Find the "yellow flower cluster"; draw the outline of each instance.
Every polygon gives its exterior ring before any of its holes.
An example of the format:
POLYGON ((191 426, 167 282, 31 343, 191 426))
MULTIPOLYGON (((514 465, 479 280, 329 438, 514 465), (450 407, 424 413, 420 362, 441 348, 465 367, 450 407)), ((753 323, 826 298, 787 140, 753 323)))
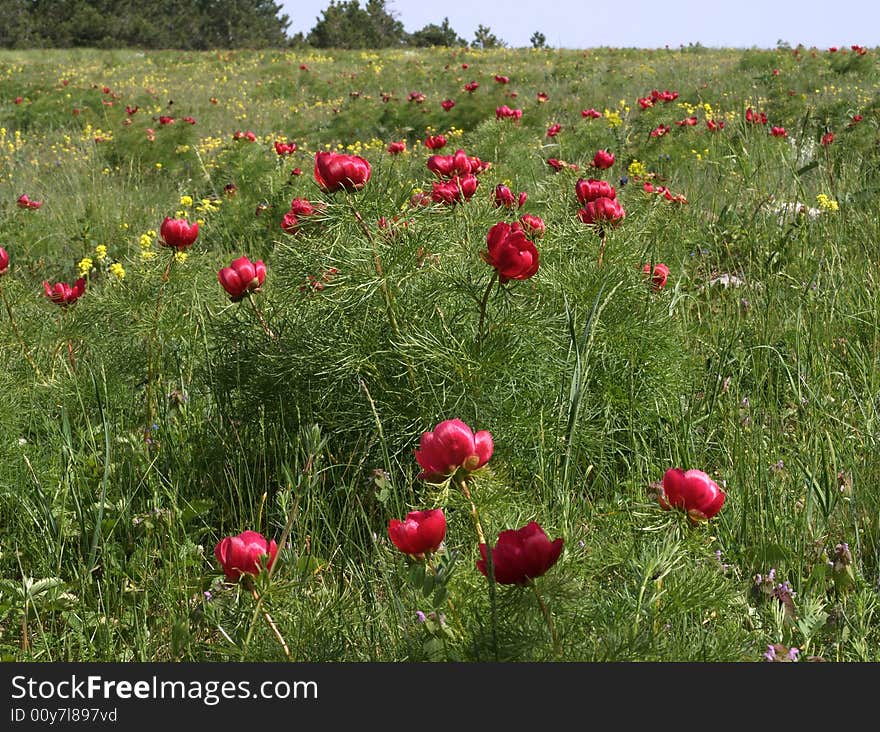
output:
POLYGON ((634 159, 628 167, 628 173, 631 178, 642 178, 646 176, 648 172, 644 163, 636 159, 634 159))
MULTIPOLYGON (((219 210, 221 206, 221 200, 218 199, 202 198, 194 210, 201 214, 208 214, 213 213, 219 210)), ((199 224, 203 223, 200 219, 199 224)))
POLYGON ((100 263, 106 259, 108 252, 107 245, 97 245, 95 248, 95 257, 100 263))
POLYGON ((110 274, 120 281, 124 279, 126 273, 124 268, 120 262, 115 262, 111 264, 108 270, 110 274))
POLYGON ((816 199, 820 210, 828 212, 835 212, 839 210, 839 205, 837 201, 831 198, 827 194, 821 193, 816 196, 816 199))
POLYGON ((93 262, 92 258, 88 257, 84 257, 79 261, 78 266, 79 273, 80 277, 84 277, 88 276, 91 271, 93 266, 93 262))
POLYGON ((618 111, 612 111, 606 108, 604 111, 604 116, 609 127, 614 128, 621 126, 624 123, 618 111))
POLYGON ((155 230, 150 230, 139 237, 138 243, 140 250, 140 257, 142 261, 149 261, 157 256, 157 252, 153 250, 153 242, 156 236, 155 230))

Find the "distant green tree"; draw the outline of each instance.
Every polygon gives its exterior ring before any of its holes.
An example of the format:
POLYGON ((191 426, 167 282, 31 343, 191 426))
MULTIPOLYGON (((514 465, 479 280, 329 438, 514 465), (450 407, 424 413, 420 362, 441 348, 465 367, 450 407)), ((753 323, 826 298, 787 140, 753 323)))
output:
POLYGON ((272 0, 155 0, 147 4, 139 0, 0 0, 0 46, 68 47, 73 46, 169 48, 195 49, 287 46, 286 30, 291 23, 287 15, 280 15, 283 6, 272 0))
POLYGON ((506 45, 503 41, 494 35, 489 27, 480 24, 476 30, 473 45, 475 47, 483 49, 502 47, 506 45))
POLYGON ((382 48, 402 45, 406 39, 406 33, 402 23, 393 16, 385 6, 385 0, 369 0, 363 9, 357 0, 344 0, 340 2, 331 0, 330 5, 322 11, 322 16, 308 35, 309 44, 319 48, 382 48))
POLYGON ((539 31, 535 31, 531 37, 530 40, 533 48, 538 49, 542 48, 546 48, 546 37, 543 33, 539 31))
POLYGON ((11 48, 17 47, 22 48, 34 45, 34 31, 33 22, 29 10, 31 3, 26 0, 0 0, 0 17, 2 21, 0 25, 0 47, 11 48))
POLYGON ((410 34, 408 41, 409 45, 419 47, 451 47, 468 45, 466 40, 458 36, 454 29, 450 26, 448 17, 445 17, 441 25, 429 24, 414 33, 410 34))

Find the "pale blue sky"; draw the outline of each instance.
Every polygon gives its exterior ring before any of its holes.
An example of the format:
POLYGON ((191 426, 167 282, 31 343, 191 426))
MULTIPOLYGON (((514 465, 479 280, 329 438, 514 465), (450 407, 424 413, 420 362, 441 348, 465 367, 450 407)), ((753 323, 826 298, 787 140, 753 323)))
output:
MULTIPOLYGON (((529 40, 534 30, 541 30, 552 47, 581 48, 600 46, 657 48, 699 42, 706 46, 775 47, 780 38, 794 46, 799 43, 820 48, 858 44, 874 48, 880 45, 880 0, 671 0, 439 0, 392 0, 386 4, 410 32, 430 23, 441 23, 445 15, 459 35, 471 41, 478 24, 486 25, 510 46, 530 46, 529 40)), ((289 33, 309 32, 330 0, 281 0, 285 11, 293 20, 289 33)))

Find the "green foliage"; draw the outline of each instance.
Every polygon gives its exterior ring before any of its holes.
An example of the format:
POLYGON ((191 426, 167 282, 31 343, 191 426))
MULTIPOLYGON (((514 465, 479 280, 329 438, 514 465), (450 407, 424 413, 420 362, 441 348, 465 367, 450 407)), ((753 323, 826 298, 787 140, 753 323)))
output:
POLYGON ((283 6, 271 0, 200 0, 190 3, 181 3, 176 0, 158 0, 147 5, 131 0, 4 0, 0 5, 5 17, 14 19, 0 33, 0 47, 89 47, 112 48, 128 47, 189 49, 278 47, 287 44, 285 32, 290 23, 287 15, 279 15, 283 6))
MULTIPOLYGON (((0 420, 0 655, 23 660, 284 660, 283 652, 245 585, 225 582, 212 551, 221 537, 250 528, 284 541, 274 568, 253 583, 297 660, 629 660, 758 661, 770 645, 800 648, 802 659, 877 661, 880 644, 880 499, 874 487, 880 480, 880 285, 877 275, 878 114, 873 51, 857 59, 842 86, 839 56, 778 51, 555 51, 468 50, 321 50, 203 53, 73 50, 0 52, 0 240, 12 263, 0 280, 0 387, 5 396, 0 420), (535 520, 566 545, 560 561, 536 583, 554 625, 552 632, 530 587, 491 586, 479 571, 474 506, 488 538, 535 520), (473 506, 457 485, 428 485, 412 455, 422 432, 453 416, 494 435, 495 453, 469 483, 473 506), (535 277, 498 286, 482 256, 491 225, 537 214, 547 223, 535 277), (425 166, 428 133, 491 163, 471 201, 454 207, 410 204, 436 180, 425 166), (711 522, 697 526, 654 502, 650 487, 673 465, 704 470, 726 488, 726 504, 711 522), (403 556, 387 538, 389 519, 442 506, 449 522, 445 542, 429 563, 403 556), (577 177, 600 177, 615 185, 627 218, 606 234, 603 266, 597 262, 601 233, 577 220, 577 177), (361 192, 321 194, 311 175, 314 152, 330 148, 364 156, 373 175, 361 192), (267 262, 262 291, 232 304, 218 283, 218 269, 243 255, 267 262), (204 223, 184 262, 157 243, 160 222, 179 213, 204 223), (74 281, 83 266, 88 282, 85 296, 64 310, 43 297, 42 281, 74 281), (293 198, 308 198, 319 210, 290 234, 279 228, 293 198), (522 211, 495 209, 492 192, 499 182, 529 194, 522 211), (749 105, 788 130, 786 140, 742 119, 749 105), (669 265, 667 285, 654 293, 641 271, 651 261, 669 265), (642 110, 636 101, 654 89, 676 89, 679 99, 642 110), (495 120, 495 108, 504 103, 522 106, 522 121, 495 120), (600 147, 617 155, 609 172, 589 167, 600 147), (643 190, 646 182, 686 196, 686 205, 643 190), (45 203, 38 211, 15 206, 22 192, 45 203), (299 147, 282 158, 272 144, 283 137, 299 147), (407 152, 387 154, 390 140, 406 140, 407 152), (649 136, 660 123, 672 128, 663 138, 649 136), (725 121, 724 130, 708 131, 708 118, 725 121), (568 165, 554 173, 548 157, 568 165)), ((58 27, 71 28, 75 14, 58 11, 58 27)), ((108 36, 94 19, 95 44, 108 36)))
POLYGON ((398 46, 404 43, 406 35, 402 23, 394 17, 385 5, 385 0, 367 0, 365 7, 361 8, 359 0, 345 0, 338 2, 331 0, 330 5, 322 11, 322 16, 308 35, 309 43, 317 48, 384 48, 398 46))
POLYGON ((409 45, 417 47, 453 47, 466 45, 466 41, 460 37, 450 25, 447 17, 444 17, 442 24, 429 24, 409 35, 407 41, 409 45))
POLYGON ((504 42, 492 33, 489 27, 479 24, 474 37, 473 45, 475 48, 486 49, 496 48, 505 46, 504 42))

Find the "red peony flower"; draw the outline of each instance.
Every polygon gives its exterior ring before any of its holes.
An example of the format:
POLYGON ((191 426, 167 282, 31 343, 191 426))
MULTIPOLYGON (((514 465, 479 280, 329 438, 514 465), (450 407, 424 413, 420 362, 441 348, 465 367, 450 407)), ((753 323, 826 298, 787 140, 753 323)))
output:
POLYGON ((440 135, 432 136, 428 136, 424 141, 424 145, 428 148, 433 150, 441 149, 447 145, 447 140, 444 135, 440 135))
POLYGON ((582 117, 586 119, 597 119, 602 117, 602 113, 597 110, 593 108, 589 108, 581 111, 582 117))
POLYGON ((415 459, 423 470, 419 477, 425 480, 436 482, 462 471, 468 473, 483 467, 491 457, 494 447, 491 434, 485 430, 474 433, 469 426, 458 418, 442 421, 430 432, 422 432, 419 448, 415 450, 415 459))
POLYGON ((389 154, 396 155, 401 153, 406 150, 406 145, 405 141, 394 141, 389 143, 386 149, 389 154))
POLYGON ((770 132, 771 136, 781 138, 787 137, 787 133, 784 127, 778 126, 772 126, 770 132))
POLYGON ((724 503, 726 496, 719 486, 704 472, 699 470, 684 470, 677 468, 669 468, 664 475, 662 485, 662 493, 659 497, 660 505, 665 508, 683 508, 692 520, 699 521, 711 519, 720 511, 724 503))
POLYGON ((160 239, 159 243, 164 246, 178 249, 180 251, 191 246, 197 238, 199 231, 199 226, 197 222, 191 224, 185 219, 178 219, 166 217, 160 227, 160 239))
POLYGON ((512 109, 507 105, 503 105, 496 108, 496 119, 512 119, 517 120, 521 119, 523 114, 521 109, 512 109))
POLYGON ((559 134, 562 128, 560 124, 556 123, 549 127, 546 133, 546 136, 552 138, 559 134))
MULTIPOLYGON (((558 538, 551 541, 541 526, 533 520, 524 527, 516 530, 506 530, 499 533, 497 542, 492 551, 493 574, 496 582, 500 584, 527 584, 529 580, 542 576, 559 560, 563 547, 563 538, 558 538)), ((477 567, 484 576, 489 577, 487 550, 486 544, 480 544, 481 560, 476 561, 477 567)))
POLYGON ((436 182, 432 184, 431 199, 435 202, 450 205, 454 204, 463 200, 468 201, 475 193, 478 186, 479 182, 475 175, 470 174, 460 177, 457 176, 451 180, 440 182, 436 182))
POLYGON ((604 180, 599 180, 591 178, 587 180, 579 178, 575 186, 576 195, 580 203, 584 204, 602 197, 612 199, 616 198, 616 192, 614 187, 604 180))
POLYGON ((2 247, 0 247, 0 276, 6 273, 8 269, 9 261, 9 256, 6 250, 2 247))
POLYGON ((17 200, 17 204, 18 208, 35 210, 42 207, 43 203, 40 201, 31 200, 26 194, 22 194, 17 200))
POLYGON ((443 110, 447 112, 451 110, 455 106, 456 102, 451 99, 446 99, 441 102, 441 106, 443 110))
POLYGON ((665 135, 671 131, 671 127, 669 125, 661 124, 650 132, 650 137, 661 137, 665 135))
POLYGON ((230 296, 233 302, 239 301, 245 296, 260 289, 265 280, 266 272, 266 267, 262 260, 252 263, 246 255, 232 262, 230 266, 222 268, 218 273, 218 279, 220 283, 230 296))
POLYGON ((426 165, 429 170, 441 178, 452 178, 458 176, 476 175, 486 169, 489 165, 476 157, 467 155, 464 150, 460 149, 451 155, 433 155, 428 158, 426 165))
POLYGON ((354 190, 363 188, 371 176, 371 166, 364 158, 354 155, 348 155, 331 152, 317 152, 315 156, 314 178, 324 192, 333 192, 339 190, 354 190))
POLYGON ((510 80, 509 77, 500 75, 495 75, 494 77, 495 81, 501 84, 508 84, 510 80))
POLYGON ((67 283, 59 282, 51 286, 47 280, 43 282, 44 291, 47 298, 58 305, 65 306, 72 304, 84 294, 85 288, 85 279, 79 278, 72 286, 67 283))
POLYGON ((267 569, 272 566, 276 558, 278 549, 274 539, 270 542, 260 533, 253 531, 245 531, 238 535, 225 537, 215 546, 215 557, 221 565, 227 578, 232 581, 236 581, 244 574, 256 576, 261 570, 264 561, 267 569), (269 557, 265 561, 262 557, 269 557))
POLYGON ((469 93, 473 93, 479 87, 479 83, 475 81, 470 82, 465 84, 464 89, 469 93))
POLYGON ((584 207, 578 210, 577 214, 579 218, 583 223, 588 224, 609 225, 613 227, 617 226, 625 217, 625 211, 616 198, 614 199, 601 197, 587 203, 584 207))
POLYGON ((653 267, 653 274, 651 271, 651 264, 645 264, 642 270, 645 274, 651 277, 653 291, 657 292, 663 288, 666 284, 670 271, 668 266, 662 263, 656 263, 653 267))
POLYGON ((614 164, 615 158, 614 154, 606 150, 598 150, 595 155, 592 164, 595 167, 599 169, 605 169, 609 168, 614 164))
POLYGON ((445 537, 446 529, 446 520, 442 509, 409 512, 404 520, 391 519, 388 528, 389 537, 394 545, 405 554, 420 557, 426 553, 436 552, 445 537))
POLYGON ((274 141, 274 148, 279 157, 292 154, 296 151, 297 147, 296 143, 292 142, 288 142, 274 141))
POLYGON ((503 222, 499 222, 490 228, 487 237, 487 251, 481 253, 483 260, 496 269, 502 284, 512 279, 523 280, 530 278, 536 273, 539 267, 539 254, 533 242, 528 239, 519 223, 510 224, 503 222))
POLYGON ((524 214, 519 220, 525 232, 532 237, 539 238, 543 236, 546 230, 546 225, 542 218, 536 215, 530 214, 524 214))
POLYGON ((833 132, 826 132, 821 138, 821 143, 823 146, 827 146, 833 143, 835 136, 833 132))
POLYGON ((541 103, 545 103, 549 100, 549 96, 544 92, 538 92, 536 96, 538 102, 541 103))

